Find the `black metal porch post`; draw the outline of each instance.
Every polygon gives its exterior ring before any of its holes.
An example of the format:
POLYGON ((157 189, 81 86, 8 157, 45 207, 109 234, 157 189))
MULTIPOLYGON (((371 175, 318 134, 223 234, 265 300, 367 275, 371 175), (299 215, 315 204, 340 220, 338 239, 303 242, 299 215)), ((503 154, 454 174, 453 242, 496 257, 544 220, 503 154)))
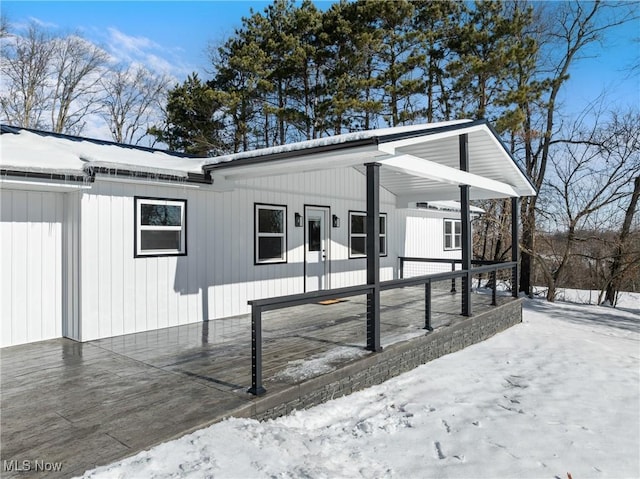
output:
POLYGON ((252 385, 248 392, 254 395, 261 395, 266 393, 266 389, 262 385, 262 308, 252 304, 252 385))
POLYGON ((379 191, 379 163, 366 163, 366 170, 367 193, 366 238, 367 266, 367 284, 373 287, 373 291, 367 295, 367 350, 378 352, 382 350, 380 336, 380 260, 379 191))
MULTIPOLYGON (((469 185, 460 185, 461 223, 462 269, 467 271, 466 275, 462 277, 462 315, 467 316, 472 316, 471 293, 471 258, 472 254, 471 229, 471 225, 469 199, 469 185)), ((461 134, 459 138, 460 171, 469 171, 468 138, 468 134, 461 134)))
POLYGON ((516 264, 512 269, 511 279, 512 285, 512 295, 514 298, 518 298, 519 282, 519 223, 520 199, 517 197, 511 197, 511 223, 512 231, 511 229, 512 237, 512 261, 516 262, 516 264))

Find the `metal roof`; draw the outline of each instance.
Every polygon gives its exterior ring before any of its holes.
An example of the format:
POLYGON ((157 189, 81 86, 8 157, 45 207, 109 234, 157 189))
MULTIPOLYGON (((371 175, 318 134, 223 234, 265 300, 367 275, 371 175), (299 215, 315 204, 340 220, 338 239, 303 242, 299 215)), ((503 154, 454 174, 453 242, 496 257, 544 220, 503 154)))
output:
POLYGON ((0 125, 0 168, 1 180, 6 187, 6 176, 37 179, 81 180, 92 177, 97 173, 131 177, 133 176, 204 183, 208 182, 202 173, 202 166, 204 159, 178 153, 138 146, 122 144, 108 141, 79 137, 5 125, 0 125))
POLYGON ((194 159, 170 152, 11 127, 2 124, 2 153, 0 169, 12 172, 53 173, 86 175, 87 168, 189 177, 210 173, 214 180, 214 188, 233 188, 234 180, 338 168, 355 168, 364 174, 366 162, 381 163, 380 184, 397 196, 398 206, 427 201, 460 199, 459 185, 470 185, 470 199, 499 198, 536 195, 535 188, 487 121, 456 120, 447 122, 414 125, 356 132, 218 157, 194 159), (459 136, 468 135, 469 172, 460 171, 459 136))
POLYGON ((418 201, 459 199, 459 185, 470 185, 470 199, 500 198, 536 195, 536 189, 508 151, 495 131, 486 120, 474 121, 460 120, 452 122, 416 125, 353 133, 219 157, 205 162, 203 169, 211 173, 215 180, 227 181, 300 172, 311 172, 330 168, 353 167, 364 173, 366 163, 377 162, 381 164, 379 184, 397 196, 399 206, 418 201), (460 171, 459 136, 468 134, 469 172, 460 171))

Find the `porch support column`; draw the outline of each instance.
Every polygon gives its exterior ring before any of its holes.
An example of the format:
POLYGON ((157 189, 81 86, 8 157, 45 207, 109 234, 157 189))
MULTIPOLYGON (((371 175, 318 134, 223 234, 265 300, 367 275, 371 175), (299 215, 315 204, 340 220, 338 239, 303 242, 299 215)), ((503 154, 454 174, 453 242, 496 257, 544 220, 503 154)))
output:
POLYGON ((366 163, 367 198, 366 203, 367 207, 366 222, 367 280, 367 284, 373 287, 372 292, 367 294, 367 350, 378 352, 382 350, 380 338, 380 264, 379 219, 380 215, 379 200, 379 163, 366 163))
MULTIPOLYGON (((460 185, 461 221, 462 269, 467 271, 466 275, 462 277, 462 295, 461 299, 462 305, 462 315, 467 316, 472 316, 471 293, 471 286, 472 280, 470 271, 471 269, 472 243, 471 238, 471 223, 469 199, 469 185, 460 185)), ((459 136, 460 170, 469 172, 468 138, 468 134, 463 134, 459 136)))
POLYGON ((519 285, 519 258, 520 254, 519 247, 519 233, 520 201, 519 197, 511 197, 511 218, 512 248, 512 261, 516 262, 516 264, 512 269, 511 279, 512 287, 512 295, 515 299, 518 297, 519 285))

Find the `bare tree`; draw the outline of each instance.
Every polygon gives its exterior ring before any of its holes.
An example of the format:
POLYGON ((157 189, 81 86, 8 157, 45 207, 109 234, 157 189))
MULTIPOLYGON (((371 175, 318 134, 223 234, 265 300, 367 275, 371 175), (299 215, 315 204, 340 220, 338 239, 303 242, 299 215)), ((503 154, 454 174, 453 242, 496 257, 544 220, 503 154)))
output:
POLYGON ((3 92, 0 96, 3 119, 15 125, 30 128, 47 128, 59 133, 79 133, 83 128, 82 120, 89 114, 93 112, 99 93, 96 87, 101 74, 101 70, 108 60, 108 54, 98 47, 76 35, 56 37, 34 23, 30 25, 25 36, 9 33, 3 34, 1 55, 3 92), (51 119, 48 123, 45 119, 46 115, 51 119))
POLYGON ((25 37, 7 34, 3 36, 1 53, 2 91, 0 95, 0 104, 4 120, 17 126, 28 128, 43 128, 42 115, 51 105, 51 94, 48 84, 51 72, 54 46, 50 35, 39 28, 36 24, 31 24, 25 37))
MULTIPOLYGON (((473 258, 484 261, 494 261, 498 262, 510 260, 510 254, 512 246, 511 229, 511 201, 502 199, 476 200, 474 204, 482 209, 483 213, 473 220, 474 225, 472 229, 473 235, 472 243, 473 253, 473 258)), ((487 274, 487 282, 485 286, 490 287, 492 280, 492 276, 487 274)), ((482 286, 482 274, 478 274, 478 286, 482 286)))
POLYGON ((100 80, 100 84, 104 92, 101 102, 101 116, 109 126, 114 141, 121 143, 138 144, 147 133, 148 127, 163 118, 162 104, 166 99, 166 94, 171 80, 166 76, 159 76, 153 74, 141 66, 131 66, 127 68, 118 68, 100 80))
MULTIPOLYGON (((640 246, 636 240, 632 242, 632 230, 638 203, 640 196, 640 176, 636 176, 633 182, 633 189, 629 198, 629 202, 625 210, 624 219, 616 241, 615 249, 609 270, 605 291, 605 301, 612 305, 616 305, 618 292, 621 288, 623 278, 632 271, 640 269, 640 246)), ((621 155, 625 161, 640 163, 640 113, 627 113, 629 114, 614 117, 613 125, 615 132, 615 141, 612 146, 616 152, 615 146, 618 143, 622 144, 621 155)))
POLYGON ((474 242, 474 258, 482 260, 501 261, 506 261, 511 250, 511 201, 500 199, 498 200, 488 200, 476 201, 475 204, 484 210, 483 214, 476 220, 476 228, 474 242))
POLYGON ((0 39, 3 39, 9 35, 9 23, 8 18, 3 14, 5 13, 0 12, 0 39))
POLYGON ((625 218, 620 232, 617 238, 612 259, 610 263, 610 267, 605 272, 606 285, 604 289, 601 293, 600 303, 604 294, 604 301, 613 306, 617 303, 618 294, 622 289, 625 279, 631 279, 634 273, 637 275, 640 270, 640 234, 636 234, 634 239, 632 227, 637 206, 640 195, 640 176, 635 178, 634 183, 634 189, 625 213, 625 218))
MULTIPOLYGON (((542 2, 533 4, 538 13, 538 40, 541 46, 539 60, 534 68, 526 71, 531 88, 543 88, 541 100, 534 96, 524 95, 517 105, 523 116, 522 131, 517 140, 519 154, 523 157, 526 171, 539 191, 546 180, 550 160, 552 144, 558 133, 559 94, 569 75, 571 67, 580 57, 588 46, 601 41, 607 30, 637 18, 637 5, 625 2, 575 1, 547 4, 542 2), (540 8, 545 12, 540 14, 540 8)), ((536 217, 538 197, 524 197, 521 202, 522 234, 521 277, 520 290, 530 295, 535 249, 536 217)))
POLYGON ((101 77, 101 68, 107 64, 108 56, 104 50, 76 35, 71 35, 54 41, 52 64, 54 81, 51 107, 51 123, 53 131, 59 133, 71 132, 78 133, 82 130, 82 121, 88 113, 94 113, 93 108, 98 105, 99 97, 98 85, 101 77))
POLYGON ((621 125, 616 114, 608 122, 600 124, 597 117, 589 129, 585 130, 584 123, 575 126, 565 140, 557 140, 552 143, 561 146, 555 155, 552 172, 544 183, 541 195, 545 197, 542 210, 542 216, 552 230, 561 233, 561 240, 556 239, 552 247, 535 255, 546 281, 548 300, 553 301, 557 287, 561 285, 570 270, 572 259, 578 256, 587 256, 578 245, 597 239, 604 233, 612 231, 621 219, 618 213, 622 210, 622 206, 633 193, 633 179, 640 174, 640 117, 636 114, 629 114, 627 124, 621 125))

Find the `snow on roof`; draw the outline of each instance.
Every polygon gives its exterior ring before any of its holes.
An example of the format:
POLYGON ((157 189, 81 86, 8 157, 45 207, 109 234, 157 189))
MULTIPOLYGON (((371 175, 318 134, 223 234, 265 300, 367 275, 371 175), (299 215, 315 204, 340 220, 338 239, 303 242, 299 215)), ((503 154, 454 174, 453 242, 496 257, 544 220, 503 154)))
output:
POLYGON ((380 183, 395 195, 405 195, 404 201, 420 201, 458 198, 457 190, 461 175, 472 187, 473 199, 535 194, 534 187, 485 120, 456 120, 356 132, 211 158, 191 158, 178 153, 1 125, 0 146, 1 152, 0 169, 11 172, 91 177, 94 173, 109 174, 144 174, 192 179, 205 178, 214 170, 227 169, 220 176, 226 179, 250 178, 301 171, 313 171, 326 168, 362 165, 368 161, 377 161, 390 167, 380 175, 380 183), (454 137, 462 131, 468 132, 473 161, 469 173, 459 172, 456 163, 458 145, 454 137), (432 171, 425 171, 424 163, 430 162, 442 165, 437 174, 432 171), (448 171, 457 179, 451 183, 448 171), (424 160, 416 166, 416 159, 424 160))
POLYGON ((82 175, 91 169, 100 168, 186 177, 188 173, 201 173, 204 159, 189 158, 156 150, 108 142, 35 132, 31 130, 7 128, 3 128, 0 138, 0 168, 25 172, 38 172, 67 175, 82 175))
POLYGON ((397 135, 415 132, 426 132, 448 126, 457 125, 471 122, 471 120, 464 119, 460 120, 403 126, 361 131, 344 134, 325 137, 304 141, 231 154, 216 157, 205 160, 204 166, 213 165, 248 158, 253 158, 280 154, 295 151, 299 151, 316 148, 349 143, 364 140, 371 140, 390 135, 397 135))

